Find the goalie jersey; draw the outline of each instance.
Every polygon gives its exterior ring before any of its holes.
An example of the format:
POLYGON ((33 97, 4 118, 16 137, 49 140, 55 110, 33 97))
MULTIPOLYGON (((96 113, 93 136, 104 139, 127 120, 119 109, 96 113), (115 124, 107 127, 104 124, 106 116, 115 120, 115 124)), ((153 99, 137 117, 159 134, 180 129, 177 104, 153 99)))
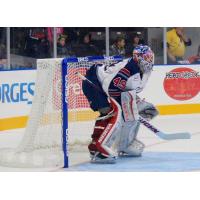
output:
POLYGON ((102 92, 97 90, 87 82, 88 81, 83 80, 82 87, 84 95, 87 97, 89 103, 92 110, 96 111, 100 108, 109 107, 109 103, 107 99, 107 96, 113 97, 121 106, 121 92, 133 90, 136 90, 136 94, 142 91, 149 77, 150 73, 142 74, 138 66, 131 57, 130 59, 126 59, 120 62, 111 65, 107 65, 99 64, 94 65, 87 70, 86 74, 86 78, 88 79, 99 88, 102 92))
POLYGON ((141 92, 145 86, 151 72, 143 74, 141 73, 138 65, 134 62, 133 58, 130 58, 109 66, 103 65, 98 65, 96 71, 97 77, 104 91, 107 95, 112 97, 116 99, 120 96, 122 91, 136 90, 137 93, 141 92))

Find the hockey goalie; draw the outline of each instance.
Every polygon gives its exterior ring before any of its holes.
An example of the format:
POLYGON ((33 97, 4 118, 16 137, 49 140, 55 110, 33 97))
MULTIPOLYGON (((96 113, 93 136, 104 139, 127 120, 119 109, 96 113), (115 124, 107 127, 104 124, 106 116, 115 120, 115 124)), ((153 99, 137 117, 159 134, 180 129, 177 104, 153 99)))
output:
POLYGON ((96 163, 116 163, 117 156, 132 156, 134 157, 141 156, 145 146, 142 142, 137 139, 137 134, 141 123, 138 121, 139 115, 148 120, 150 120, 156 116, 158 112, 154 105, 143 100, 137 95, 143 90, 152 71, 154 62, 154 54, 150 47, 142 45, 139 45, 134 49, 132 57, 111 65, 101 64, 94 64, 86 73, 86 78, 94 84, 92 86, 88 81, 84 80, 82 86, 83 92, 87 99, 93 111, 99 111, 100 115, 96 120, 92 136, 92 140, 88 147, 91 158, 91 162, 96 163), (112 149, 114 142, 118 153, 112 149))

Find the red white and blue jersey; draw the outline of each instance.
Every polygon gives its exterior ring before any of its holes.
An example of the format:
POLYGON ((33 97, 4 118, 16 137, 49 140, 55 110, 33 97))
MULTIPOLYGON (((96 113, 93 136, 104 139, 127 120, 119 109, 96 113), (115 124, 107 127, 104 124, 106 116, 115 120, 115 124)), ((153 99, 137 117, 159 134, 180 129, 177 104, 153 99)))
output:
POLYGON ((97 67, 97 71, 96 71, 98 79, 104 91, 107 95, 115 98, 120 97, 121 93, 125 91, 136 90, 137 93, 141 92, 145 86, 151 72, 145 74, 141 74, 138 66, 136 62, 131 58, 130 59, 126 59, 113 65, 109 66, 104 65, 100 65, 97 67))

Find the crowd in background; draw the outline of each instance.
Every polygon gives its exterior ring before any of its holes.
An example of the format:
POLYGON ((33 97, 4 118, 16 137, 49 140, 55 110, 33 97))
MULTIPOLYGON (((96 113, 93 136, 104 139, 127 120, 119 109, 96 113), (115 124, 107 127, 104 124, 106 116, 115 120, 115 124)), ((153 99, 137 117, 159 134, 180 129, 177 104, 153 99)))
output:
MULTIPOLYGON (((10 52, 12 57, 11 61, 15 60, 16 62, 11 62, 11 68, 22 68, 23 66, 28 67, 35 67, 34 60, 32 59, 45 58, 53 58, 53 28, 47 27, 43 28, 39 27, 40 28, 11 28, 10 35, 10 52), (17 62, 17 61, 21 59, 21 62, 17 62)), ((105 28, 103 27, 101 28, 56 28, 57 48, 57 57, 70 57, 74 56, 79 57, 99 55, 106 55, 105 32, 105 28)), ((136 32, 132 31, 124 32, 116 31, 115 35, 112 36, 110 42, 110 55, 120 55, 124 57, 130 56, 132 51, 135 46, 143 41, 141 32, 136 32)), ((6 58, 6 42, 4 40, 0 45, 0 59, 6 58)))
POLYGON ((198 46, 198 49, 196 54, 191 56, 187 58, 184 58, 185 54, 186 48, 192 45, 192 40, 186 35, 183 27, 176 27, 169 30, 168 29, 167 36, 167 48, 168 64, 200 64, 200 46, 198 46))
MULTIPOLYGON (((69 28, 66 30, 63 28, 57 28, 57 53, 58 57, 81 56, 96 55, 100 55, 104 54, 103 50, 104 50, 105 45, 103 42, 103 46, 95 43, 90 32, 87 32, 87 30, 80 32, 78 28, 69 28)), ((13 53, 22 55, 35 58, 47 58, 52 57, 53 41, 53 28, 31 28, 24 31, 17 29, 15 33, 14 37, 21 37, 13 40, 18 42, 11 44, 11 49, 15 49, 13 53), (25 35, 20 35, 22 31, 25 35)))
MULTIPOLYGON (((78 56, 76 57, 99 55, 105 55, 105 35, 103 40, 97 39, 97 35, 95 39, 96 34, 102 35, 102 32, 89 32, 86 28, 85 30, 81 30, 77 28, 69 28, 66 30, 63 28, 57 28, 57 57, 63 57, 78 56)), ((29 30, 29 32, 22 36, 22 34, 20 39, 25 41, 18 42, 21 40, 16 39, 17 43, 13 45, 15 52, 25 56, 37 58, 45 58, 52 57, 53 35, 52 28, 37 28, 39 29, 34 28, 29 30)), ((124 34, 124 36, 119 33, 117 33, 121 36, 117 36, 111 40, 110 51, 110 55, 120 55, 126 57, 130 56, 132 51, 135 46, 142 43, 144 41, 140 38, 142 33, 138 32, 133 34, 128 39, 124 34)), ((19 35, 21 33, 19 30, 19 35)))
MULTIPOLYGON (((82 35, 78 41, 70 41, 68 37, 68 35, 63 35, 61 34, 58 38, 57 48, 59 57, 80 56, 86 56, 101 55, 105 55, 105 44, 101 45, 100 45, 93 40, 92 35, 91 33, 86 33, 82 35)), ((116 37, 113 42, 110 46, 109 50, 109 54, 110 56, 119 55, 123 57, 128 57, 132 55, 133 50, 136 46, 140 44, 144 44, 144 42, 140 37, 140 32, 133 34, 129 41, 126 40, 125 37, 121 36, 116 37)))
POLYGON ((133 51, 135 47, 141 44, 145 44, 144 40, 142 39, 141 34, 142 33, 138 32, 133 34, 129 41, 126 41, 124 37, 117 37, 112 45, 111 44, 110 50, 110 54, 111 56, 116 55, 120 55, 124 57, 129 57, 131 56, 133 51))
MULTIPOLYGON (((11 68, 30 67, 35 67, 35 60, 39 58, 49 58, 53 57, 53 40, 54 42, 53 28, 49 27, 30 28, 10 28, 10 46, 11 64, 11 68)), ((106 55, 105 37, 105 28, 56 28, 57 48, 57 57, 69 57, 74 56, 78 57, 100 55, 106 55)), ((110 56, 116 55, 120 55, 124 57, 131 57, 134 48, 139 44, 146 44, 151 46, 155 53, 160 54, 163 48, 163 41, 160 41, 159 46, 154 42, 157 39, 152 39, 153 42, 150 42, 147 28, 125 28, 121 31, 116 28, 111 28, 109 53, 110 56)), ((197 53, 186 58, 185 57, 186 49, 193 45, 192 39, 187 35, 182 27, 176 27, 172 28, 168 28, 166 36, 167 46, 167 60, 168 64, 183 64, 200 63, 200 47, 198 47, 197 53)), ((7 51, 6 44, 6 28, 0 28, 0 69, 6 66, 7 51)))

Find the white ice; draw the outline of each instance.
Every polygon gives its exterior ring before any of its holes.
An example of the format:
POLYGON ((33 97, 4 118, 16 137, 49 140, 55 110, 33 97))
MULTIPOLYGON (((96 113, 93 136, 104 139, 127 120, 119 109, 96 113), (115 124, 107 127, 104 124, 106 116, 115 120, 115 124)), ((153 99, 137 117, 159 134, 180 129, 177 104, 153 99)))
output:
MULTIPOLYGON (((73 149, 70 149, 69 156, 69 163, 70 167, 67 169, 56 169, 56 171, 196 171, 200 171, 200 123, 199 125, 200 117, 199 113, 194 115, 182 115, 164 116, 160 116, 153 120, 152 122, 155 126, 164 131, 168 133, 177 132, 189 132, 192 134, 192 138, 188 140, 183 140, 165 141, 160 139, 147 129, 142 126, 139 132, 138 137, 141 141, 145 143, 146 147, 143 156, 139 158, 128 158, 118 159, 116 165, 103 165, 91 164, 89 161, 89 155, 87 151, 87 142, 90 138, 91 131, 86 128, 89 124, 84 123, 80 123, 77 129, 81 132, 76 137, 69 135, 70 142, 76 143, 76 140, 84 141, 81 147, 77 146, 73 149)), ((19 130, 4 131, 0 132, 0 148, 11 147, 16 147, 22 138, 23 137, 24 129, 17 129, 19 130)), ((0 171, 36 171, 32 169, 14 169, 12 168, 0 167, 0 171)), ((43 169, 36 169, 40 171, 43 171, 43 169)), ((49 172, 53 169, 48 169, 49 172)))

